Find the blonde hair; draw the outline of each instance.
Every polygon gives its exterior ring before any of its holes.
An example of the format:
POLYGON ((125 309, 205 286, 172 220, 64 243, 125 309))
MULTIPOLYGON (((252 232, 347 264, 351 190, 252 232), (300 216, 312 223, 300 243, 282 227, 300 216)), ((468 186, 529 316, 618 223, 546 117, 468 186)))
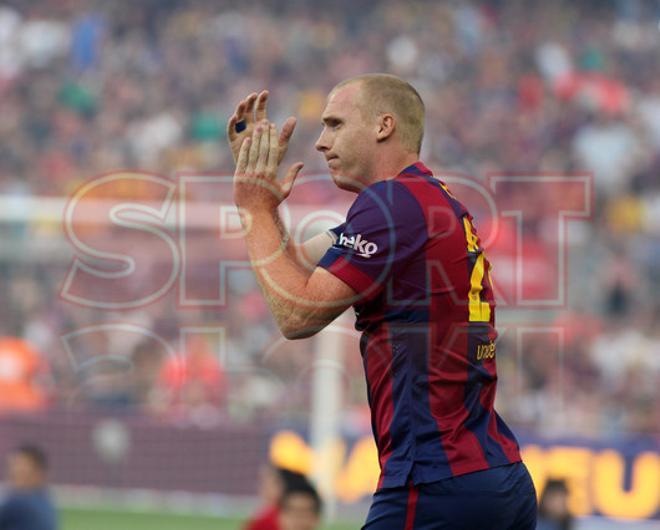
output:
POLYGON ((362 101, 360 107, 363 113, 369 113, 371 117, 390 112, 395 117, 402 144, 407 149, 419 154, 423 138, 425 107, 420 95, 410 83, 394 75, 377 73, 375 74, 366 74, 347 79, 336 85, 332 92, 349 84, 360 83, 362 101))

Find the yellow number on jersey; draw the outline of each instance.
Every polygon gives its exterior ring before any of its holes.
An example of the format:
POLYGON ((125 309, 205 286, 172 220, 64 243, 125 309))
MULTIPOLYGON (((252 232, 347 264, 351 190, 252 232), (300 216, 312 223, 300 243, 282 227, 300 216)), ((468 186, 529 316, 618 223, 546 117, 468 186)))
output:
POLYGON ((478 253, 477 259, 473 268, 470 280, 469 303, 469 322, 489 322, 491 315, 490 304, 481 300, 481 293, 483 289, 482 283, 483 283, 484 274, 489 272, 484 268, 485 258, 483 252, 479 249, 477 238, 473 230, 473 227, 468 217, 464 215, 463 219, 467 243, 467 251, 473 253, 478 253))

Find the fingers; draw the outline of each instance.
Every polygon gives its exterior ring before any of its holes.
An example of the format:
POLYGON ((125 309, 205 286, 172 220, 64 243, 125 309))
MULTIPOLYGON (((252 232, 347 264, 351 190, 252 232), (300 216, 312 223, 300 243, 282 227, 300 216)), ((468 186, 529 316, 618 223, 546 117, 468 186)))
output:
POLYGON ((259 178, 264 176, 269 177, 272 175, 265 175, 266 171, 270 146, 270 125, 261 123, 257 126, 255 134, 259 136, 259 146, 258 157, 256 167, 256 174, 259 178))
POLYGON ((304 166, 303 162, 299 162, 292 165, 289 169, 282 183, 281 189, 283 194, 283 199, 289 196, 293 187, 295 181, 301 170, 304 166))
POLYGON ((279 141, 280 145, 287 145, 295 129, 297 121, 295 117, 289 117, 282 126, 282 132, 281 130, 279 141))
POLYGON ((267 168, 268 175, 272 178, 276 178, 278 166, 279 160, 279 143, 276 129, 275 124, 272 123, 269 125, 270 129, 269 148, 267 168))
POLYGON ((263 120, 267 119, 267 102, 269 94, 267 90, 263 90, 258 94, 253 92, 244 99, 239 102, 233 114, 229 119, 227 125, 227 136, 230 141, 234 141, 242 131, 246 129, 249 124, 257 123, 263 120), (236 129, 238 124, 239 130, 236 129))
POLYGON ((240 149, 237 162, 236 174, 241 175, 245 175, 247 168, 248 164, 248 160, 251 142, 251 138, 246 137, 242 143, 240 149))
POLYGON ((232 142, 238 135, 235 127, 236 123, 240 122, 244 120, 245 109, 247 100, 242 100, 237 106, 233 114, 229 119, 227 126, 227 136, 232 142))
POLYGON ((269 94, 267 90, 262 90, 258 95, 256 99, 256 111, 255 116, 256 122, 267 120, 267 100, 269 94))
POLYGON ((279 161, 281 162, 285 155, 288 149, 288 144, 291 137, 295 129, 297 121, 295 117, 289 117, 283 124, 279 139, 279 146, 280 150, 279 155, 279 161))
POLYGON ((248 124, 255 122, 254 115, 254 111, 255 103, 258 97, 257 93, 252 93, 244 100, 245 104, 243 113, 243 117, 248 124))
POLYGON ((254 131, 249 151, 249 158, 247 166, 247 170, 251 173, 255 171, 259 155, 259 151, 261 138, 261 127, 257 126, 254 131))
POLYGON ((236 113, 229 118, 227 125, 226 133, 229 140, 232 141, 237 137, 237 133, 235 127, 236 123, 240 120, 237 119, 236 113))
POLYGON ((238 108, 233 115, 229 119, 227 123, 227 127, 226 131, 228 139, 232 141, 236 138, 237 134, 235 128, 236 123, 239 121, 237 114, 238 112, 238 108))
POLYGON ((237 107, 235 111, 235 115, 237 118, 236 122, 237 121, 241 121, 244 117, 245 110, 246 106, 246 101, 248 100, 242 100, 237 107))
POLYGON ((299 162, 291 166, 281 184, 278 187, 276 180, 279 165, 280 141, 275 124, 267 122, 259 122, 255 127, 252 136, 245 139, 242 143, 238 154, 236 175, 246 178, 255 185, 266 186, 279 197, 278 203, 288 197, 296 179, 303 167, 303 163, 299 162))

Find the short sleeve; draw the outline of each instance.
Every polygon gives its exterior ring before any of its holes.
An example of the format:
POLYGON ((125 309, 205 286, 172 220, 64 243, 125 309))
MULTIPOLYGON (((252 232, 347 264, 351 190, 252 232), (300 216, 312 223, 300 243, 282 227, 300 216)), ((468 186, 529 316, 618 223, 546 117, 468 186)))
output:
POLYGON ((412 259, 417 252, 421 251, 427 239, 426 224, 422 210, 414 197, 403 184, 393 181, 382 181, 367 188, 360 193, 348 212, 346 222, 330 231, 336 238, 333 245, 326 253, 318 264, 343 281, 360 294, 369 299, 377 295, 387 283, 394 271, 398 270, 412 259))
POLYGON ((342 223, 341 225, 335 227, 328 230, 328 232, 333 241, 334 242, 338 241, 340 235, 344 230, 346 226, 346 223, 342 223))

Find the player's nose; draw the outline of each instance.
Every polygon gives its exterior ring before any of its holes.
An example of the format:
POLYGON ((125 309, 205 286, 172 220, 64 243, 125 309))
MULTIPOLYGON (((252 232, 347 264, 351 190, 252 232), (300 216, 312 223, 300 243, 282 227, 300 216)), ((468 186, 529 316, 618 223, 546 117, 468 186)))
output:
POLYGON ((321 152, 325 152, 329 150, 329 145, 326 138, 326 136, 323 131, 315 143, 315 149, 321 152))

